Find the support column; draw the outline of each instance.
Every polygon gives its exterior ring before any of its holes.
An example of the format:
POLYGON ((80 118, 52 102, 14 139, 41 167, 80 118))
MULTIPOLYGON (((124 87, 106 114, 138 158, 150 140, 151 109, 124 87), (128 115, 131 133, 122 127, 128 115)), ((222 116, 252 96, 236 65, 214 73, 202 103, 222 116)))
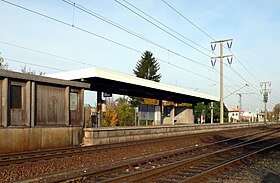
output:
POLYGON ((2 84, 2 123, 3 127, 7 127, 8 125, 8 95, 9 97, 8 92, 8 78, 4 78, 6 79, 3 79, 2 84))
POLYGON ((65 89, 65 112, 64 110, 65 116, 65 125, 68 125, 66 126, 70 125, 70 118, 69 120, 70 116, 70 88, 68 85, 65 89))
POLYGON ((26 84, 26 100, 24 113, 26 114, 26 118, 24 122, 23 121, 24 125, 29 126, 31 127, 30 123, 31 125, 31 96, 32 98, 31 93, 32 95, 31 90, 31 81, 27 81, 26 84))
POLYGON ((213 108, 214 110, 213 102, 211 102, 211 108, 210 106, 211 110, 211 124, 213 124, 213 108))
POLYGON ((102 92, 101 91, 97 91, 97 105, 98 119, 98 127, 101 127, 102 119, 102 92))
POLYGON ((81 118, 82 122, 81 120, 81 126, 82 124, 85 129, 85 115, 84 100, 84 89, 81 89, 80 96, 79 94, 79 99, 78 99, 80 103, 79 104, 79 108, 81 109, 80 116, 81 114, 81 118))
POLYGON ((195 105, 196 107, 197 103, 192 103, 192 108, 193 120, 193 124, 195 124, 195 105))
POLYGON ((171 124, 173 125, 176 123, 174 122, 175 116, 175 107, 174 105, 170 113, 171 124))
POLYGON ((159 99, 160 113, 160 125, 164 124, 163 123, 163 119, 162 108, 162 99, 159 99))
POLYGON ((34 127, 36 124, 35 120, 36 112, 36 84, 37 83, 33 82, 31 84, 31 114, 30 112, 31 118, 30 127, 34 127))

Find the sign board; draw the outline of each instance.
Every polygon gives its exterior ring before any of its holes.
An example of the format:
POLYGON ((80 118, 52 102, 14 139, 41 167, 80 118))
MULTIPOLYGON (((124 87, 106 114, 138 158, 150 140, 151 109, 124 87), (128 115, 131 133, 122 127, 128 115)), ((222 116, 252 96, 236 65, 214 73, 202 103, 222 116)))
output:
POLYGON ((112 97, 112 93, 108 93, 104 92, 103 95, 103 97, 112 97))
POLYGON ((140 104, 139 107, 138 116, 139 120, 154 120, 155 116, 155 106, 146 104, 140 104))
POLYGON ((78 110, 78 93, 72 93, 71 91, 70 96, 70 110, 78 110))

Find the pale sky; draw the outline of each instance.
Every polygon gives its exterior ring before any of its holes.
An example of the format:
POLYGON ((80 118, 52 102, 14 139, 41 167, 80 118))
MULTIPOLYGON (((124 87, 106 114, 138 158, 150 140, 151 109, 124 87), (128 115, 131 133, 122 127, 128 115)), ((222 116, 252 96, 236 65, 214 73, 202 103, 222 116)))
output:
MULTIPOLYGON (((53 0, 30 0, 26 1, 18 0, 7 0, 16 5, 12 5, 0 0, 0 18, 1 22, 0 35, 0 49, 1 55, 8 63, 11 70, 18 71, 25 65, 33 70, 53 73, 68 70, 79 69, 94 66, 127 74, 133 75, 133 70, 142 53, 147 50, 152 52, 159 62, 162 78, 161 82, 208 94, 219 96, 219 63, 212 67, 210 57, 219 55, 219 47, 216 47, 215 54, 211 53, 210 42, 214 40, 233 39, 231 50, 234 56, 231 68, 224 58, 224 74, 224 96, 234 93, 225 99, 226 106, 230 109, 238 105, 239 98, 235 91, 248 83, 249 87, 239 90, 242 95, 242 105, 244 109, 253 112, 263 110, 264 105, 260 93, 260 81, 271 81, 271 87, 272 92, 269 96, 268 109, 272 110, 275 104, 280 102, 280 60, 280 34, 280 0, 274 0, 222 0, 187 0, 183 1, 175 0, 151 0, 111 0, 73 1, 81 10, 70 5, 63 1, 53 0), (41 14, 39 15, 15 6, 20 6, 41 14), (105 20, 116 23, 119 28, 107 23, 105 20), (169 7, 166 3, 178 11, 184 18, 169 7), (103 20, 98 19, 95 15, 102 16, 103 20), (139 35, 142 39, 133 35, 139 35), (50 18, 41 16, 42 14, 50 18), (174 33, 171 29, 179 34, 174 33)), ((224 54, 231 54, 226 48, 225 43, 224 54)))

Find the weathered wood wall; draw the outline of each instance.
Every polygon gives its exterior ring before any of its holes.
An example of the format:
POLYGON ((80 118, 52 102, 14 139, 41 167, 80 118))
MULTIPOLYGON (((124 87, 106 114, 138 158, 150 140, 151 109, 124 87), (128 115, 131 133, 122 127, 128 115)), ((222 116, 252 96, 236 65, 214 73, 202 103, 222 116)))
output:
POLYGON ((68 125, 65 120, 65 110, 66 106, 65 95, 65 88, 61 87, 48 86, 40 84, 38 84, 37 87, 37 109, 36 107, 37 112, 37 116, 36 125, 46 126, 47 125, 68 125))
POLYGON ((0 149, 0 153, 14 152, 19 151, 46 148, 60 147, 72 145, 79 145, 82 140, 82 133, 84 114, 84 109, 83 105, 84 101, 84 88, 90 88, 88 84, 77 82, 54 79, 45 77, 0 70, 0 149))

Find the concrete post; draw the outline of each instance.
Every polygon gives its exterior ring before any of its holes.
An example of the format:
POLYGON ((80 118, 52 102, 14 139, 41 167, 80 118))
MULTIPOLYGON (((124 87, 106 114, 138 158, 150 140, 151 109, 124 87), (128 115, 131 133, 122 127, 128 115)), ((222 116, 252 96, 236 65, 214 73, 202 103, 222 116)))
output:
POLYGON ((224 106, 223 91, 223 46, 221 41, 220 43, 220 123, 223 124, 224 122, 224 106))

